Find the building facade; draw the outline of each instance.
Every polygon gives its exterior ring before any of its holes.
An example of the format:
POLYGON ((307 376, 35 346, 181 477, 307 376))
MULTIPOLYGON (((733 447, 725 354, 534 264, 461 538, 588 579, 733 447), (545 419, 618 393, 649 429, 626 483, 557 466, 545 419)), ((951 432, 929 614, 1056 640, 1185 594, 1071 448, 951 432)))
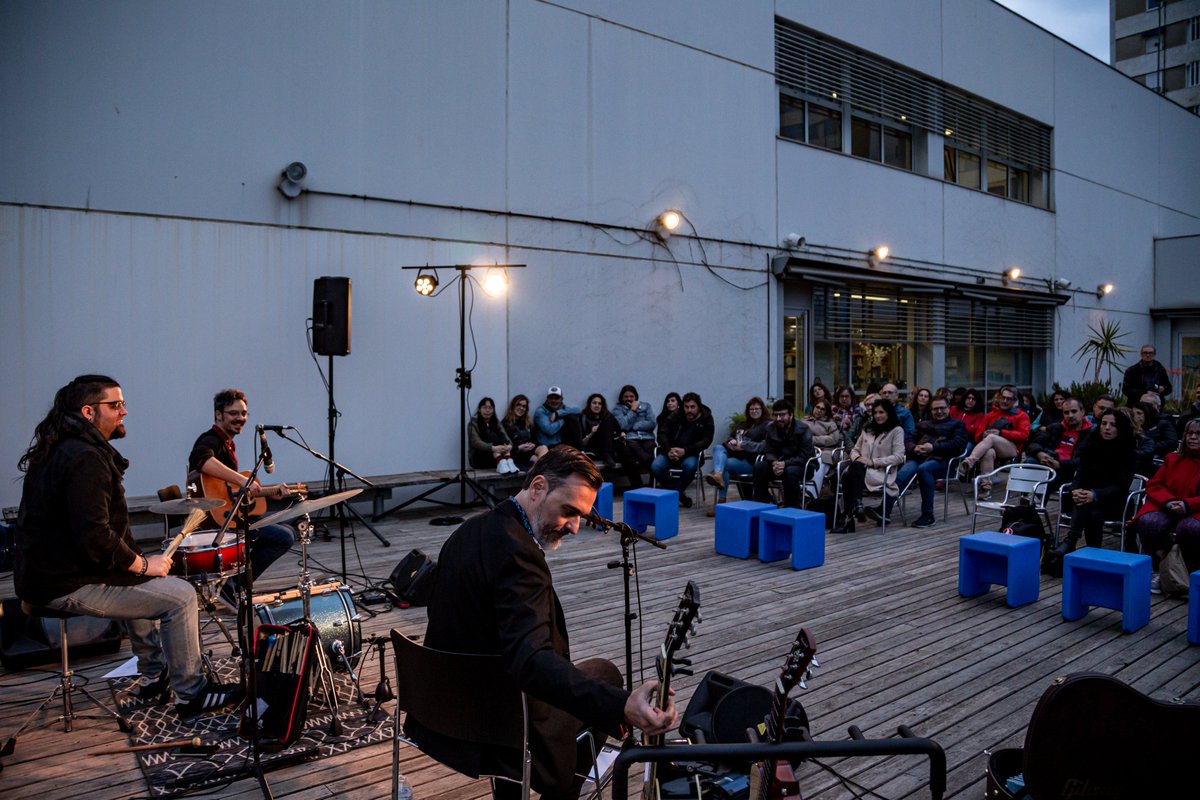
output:
MULTIPOLYGON (((1183 362, 1175 332, 1192 304, 1186 243, 1200 234, 1200 118, 989 0, 662 2, 455 0, 436 2, 14 2, 0 4, 0 291, 4 299, 3 476, 16 479, 15 463, 57 387, 79 372, 106 371, 121 379, 130 402, 128 486, 136 495, 182 479, 189 443, 211 420, 211 394, 230 385, 247 389, 253 422, 298 426, 316 447, 325 437, 332 366, 338 458, 361 475, 450 467, 458 462, 458 304, 451 271, 438 271, 448 295, 418 296, 409 266, 516 264, 506 297, 490 298, 467 283, 467 368, 473 368, 471 402, 526 393, 536 405, 553 383, 574 403, 632 382, 657 410, 666 391, 699 391, 721 425, 753 395, 801 397, 810 381, 994 387, 1007 381, 1036 390, 1086 377, 1073 352, 1100 321, 1119 321, 1132 347, 1153 340, 1170 367, 1183 362), (313 358, 308 345, 314 279, 339 274, 353 280, 352 349, 347 357, 313 358), (284 195, 280 172, 296 161, 308 174, 284 195), (681 214, 673 231, 658 222, 666 209, 681 214), (1158 280, 1155 252, 1175 265, 1158 280)), ((295 481, 322 474, 305 454, 274 449, 280 477, 295 481)), ((13 502, 20 484, 3 480, 0 502, 13 502)))
POLYGON ((1200 114, 1200 0, 1110 0, 1111 19, 1112 63, 1123 72, 1154 91, 1158 92, 1194 113, 1200 114))

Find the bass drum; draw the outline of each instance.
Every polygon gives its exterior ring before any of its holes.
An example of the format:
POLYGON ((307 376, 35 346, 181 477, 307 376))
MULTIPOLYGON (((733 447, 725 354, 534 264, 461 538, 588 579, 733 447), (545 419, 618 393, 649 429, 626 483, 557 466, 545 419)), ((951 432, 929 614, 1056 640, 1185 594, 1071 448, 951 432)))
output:
MULTIPOLYGON (((310 615, 332 668, 337 671, 345 671, 346 667, 335 643, 339 642, 352 668, 356 668, 362 656, 362 643, 360 619, 355 609, 351 590, 337 581, 311 588, 310 615)), ((297 589, 282 593, 255 596, 255 610, 261 623, 283 625, 302 618, 303 614, 302 597, 297 589)))

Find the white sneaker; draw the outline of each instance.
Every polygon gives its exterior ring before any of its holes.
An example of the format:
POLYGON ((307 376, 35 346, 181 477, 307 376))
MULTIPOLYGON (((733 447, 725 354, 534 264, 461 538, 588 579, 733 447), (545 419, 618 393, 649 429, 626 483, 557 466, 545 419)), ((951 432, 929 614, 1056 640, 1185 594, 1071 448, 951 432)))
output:
POLYGON ((1151 578, 1150 589, 1151 594, 1162 594, 1160 578, 1159 574, 1153 574, 1151 578))
POLYGON ((507 461, 510 473, 515 475, 520 473, 520 469, 512 458, 508 458, 507 461))
POLYGON ((508 459, 502 459, 497 462, 496 467, 496 472, 500 474, 505 474, 509 473, 508 463, 508 459))

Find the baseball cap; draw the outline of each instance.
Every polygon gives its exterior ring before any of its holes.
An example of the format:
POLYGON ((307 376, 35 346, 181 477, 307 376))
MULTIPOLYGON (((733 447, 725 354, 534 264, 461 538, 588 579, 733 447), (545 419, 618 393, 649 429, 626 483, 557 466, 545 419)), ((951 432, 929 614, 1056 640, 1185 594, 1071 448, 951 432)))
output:
POLYGON ((562 396, 562 391, 560 387, 556 385, 552 385, 548 387, 547 392, 546 391, 547 396, 562 396))

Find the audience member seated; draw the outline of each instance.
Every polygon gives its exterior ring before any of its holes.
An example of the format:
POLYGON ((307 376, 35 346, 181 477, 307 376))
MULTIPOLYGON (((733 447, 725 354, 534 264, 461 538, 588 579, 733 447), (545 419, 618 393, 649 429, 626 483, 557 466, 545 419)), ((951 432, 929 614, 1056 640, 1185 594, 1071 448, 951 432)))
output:
POLYGON ((1181 440, 1186 423, 1192 419, 1200 418, 1200 384, 1194 389, 1194 401, 1187 411, 1180 415, 1176 426, 1177 434, 1181 440))
POLYGON ((900 403, 898 387, 893 383, 886 383, 879 391, 880 398, 885 399, 892 403, 905 435, 910 439, 915 435, 915 420, 912 413, 900 403))
POLYGON ((833 418, 837 423, 843 435, 843 440, 839 445, 849 447, 854 441, 851 437, 851 431, 856 429, 856 424, 862 417, 864 413, 862 405, 858 403, 853 387, 849 385, 841 385, 835 391, 832 412, 833 418))
POLYGON ((1018 407, 1032 420, 1039 417, 1041 413, 1041 409, 1038 405, 1035 397, 1031 391, 1019 391, 1018 407))
POLYGON ((510 400, 502 423, 512 445, 511 457, 519 469, 523 471, 549 450, 545 446, 537 444, 533 439, 532 422, 529 413, 529 401, 527 395, 517 394, 510 400))
POLYGON ((664 399, 662 409, 656 417, 656 428, 661 429, 669 417, 681 408, 682 402, 681 396, 676 392, 672 391, 667 394, 664 399))
MULTIPOLYGON (((972 473, 977 464, 983 474, 994 470, 996 457, 1014 459, 1019 456, 1029 437, 1029 417, 1016 406, 1017 394, 1013 386, 1004 384, 996 394, 992 410, 986 415, 978 443, 961 464, 959 470, 960 479, 969 481, 972 473)), ((980 483, 980 490, 983 496, 990 496, 991 484, 989 479, 980 483)))
POLYGON ((815 453, 811 431, 804 422, 794 417, 794 408, 788 399, 779 399, 773 404, 772 413, 773 421, 767 428, 765 437, 764 458, 753 466, 754 500, 761 502, 771 502, 769 484, 774 480, 780 480, 783 490, 783 502, 785 507, 799 508, 801 504, 806 463, 815 453))
POLYGON ((987 413, 986 404, 982 392, 974 388, 964 390, 960 403, 951 409, 951 415, 964 423, 972 444, 978 442, 985 422, 987 413))
POLYGON ((588 397, 583 412, 579 415, 582 450, 597 460, 611 464, 620 463, 624 474, 629 482, 629 488, 641 488, 642 484, 640 466, 631 458, 625 442, 621 435, 619 425, 613 414, 609 412, 605 399, 600 393, 594 393, 588 397))
POLYGON ((554 385, 547 388, 547 395, 543 404, 534 411, 534 438, 537 443, 548 448, 561 444, 566 444, 582 451, 582 435, 579 417, 581 408, 564 405, 561 387, 554 385))
POLYGON ((1144 415, 1143 429, 1145 434, 1154 442, 1154 454, 1156 458, 1163 458, 1168 453, 1175 451, 1179 445, 1179 439, 1174 424, 1160 416, 1161 400, 1156 393, 1146 393, 1134 407, 1141 409, 1144 415))
POLYGON ((804 410, 805 415, 811 413, 813 407, 816 402, 823 399, 829 401, 832 405, 833 397, 826 385, 818 379, 810 387, 808 391, 808 398, 804 410))
POLYGON ((1059 545, 1058 552, 1063 555, 1072 552, 1082 535, 1088 547, 1102 547, 1103 521, 1121 518, 1134 472, 1134 443, 1133 430, 1128 417, 1112 409, 1102 414, 1099 422, 1084 438, 1083 442, 1077 449, 1077 467, 1074 478, 1063 495, 1063 510, 1071 514, 1071 526, 1066 541, 1059 545))
POLYGON ((1077 466, 1076 452, 1093 426, 1085 419, 1082 404, 1077 398, 1070 397, 1063 401, 1061 409, 1062 420, 1044 427, 1030 438, 1025 463, 1035 463, 1050 467, 1056 471, 1055 481, 1051 485, 1052 490, 1071 481, 1074 477, 1077 466))
POLYGON ((716 487, 717 496, 712 507, 705 513, 709 516, 715 516, 715 505, 726 501, 729 482, 752 475, 754 462, 765 450, 765 438, 769 422, 766 414, 765 402, 756 395, 748 401, 745 407, 743 420, 731 428, 727 440, 712 446, 712 472, 705 477, 706 481, 716 487))
POLYGON ((1062 404, 1068 395, 1064 390, 1056 389, 1050 395, 1051 404, 1042 409, 1036 417, 1032 418, 1031 425, 1031 431, 1036 431, 1051 424, 1062 420, 1062 404))
POLYGON ((680 505, 686 508, 691 507, 694 501, 685 493, 697 471, 700 454, 711 445, 714 433, 714 424, 710 409, 703 404, 699 395, 689 391, 683 396, 681 408, 673 413, 659 426, 658 435, 659 452, 652 463, 651 470, 658 487, 678 490, 680 505), (677 482, 669 474, 672 469, 682 470, 677 482))
POLYGON ((822 449, 822 462, 827 465, 835 463, 833 450, 843 445, 844 436, 836 421, 832 417, 832 409, 829 401, 820 400, 813 404, 811 412, 804 421, 811 431, 814 446, 822 449))
POLYGON ((872 415, 870 410, 880 397, 878 393, 868 393, 864 398, 862 402, 863 413, 857 418, 853 427, 851 428, 846 447, 851 448, 857 442, 865 425, 872 421, 872 415))
MULTIPOLYGON (((1135 518, 1135 527, 1143 552, 1150 554, 1155 574, 1172 541, 1172 535, 1179 547, 1189 573, 1200 568, 1200 419, 1192 419, 1185 427, 1181 452, 1168 454, 1163 464, 1147 485, 1146 500, 1135 518)), ((1157 592, 1158 578, 1157 573, 1152 579, 1152 591, 1157 592)))
POLYGON ((930 406, 932 395, 928 389, 919 386, 915 386, 910 390, 908 408, 916 424, 922 421, 931 419, 930 406))
POLYGON ((832 533, 854 532, 856 521, 862 522, 867 519, 862 497, 866 491, 882 491, 893 499, 898 492, 895 470, 891 473, 889 482, 885 486, 886 469, 890 466, 898 468, 905 462, 905 435, 894 406, 888 399, 879 398, 871 406, 871 416, 851 451, 848 460, 841 465, 842 513, 840 524, 832 529, 832 533))
MULTIPOLYGON (((915 473, 922 501, 920 515, 913 523, 913 527, 924 528, 932 526, 935 522, 933 511, 936 494, 936 481, 946 478, 950 460, 963 454, 970 442, 970 438, 964 423, 950 416, 949 400, 945 397, 935 396, 931 402, 931 419, 917 423, 916 441, 908 454, 908 459, 896 474, 897 487, 904 487, 915 473)), ((890 516, 892 502, 889 496, 885 501, 890 516)), ((872 515, 872 510, 868 509, 868 515, 872 515)))
POLYGON ((512 458, 512 446, 511 441, 496 414, 494 401, 489 397, 484 397, 478 403, 477 412, 468 423, 468 455, 470 465, 476 469, 494 469, 501 474, 516 473, 520 471, 512 458))
POLYGON ((1144 344, 1140 351, 1140 360, 1125 370, 1120 391, 1125 395, 1130 406, 1139 401, 1145 392, 1156 392, 1161 398, 1171 395, 1172 388, 1167 371, 1163 365, 1155 359, 1157 349, 1151 344, 1144 344))
POLYGON ((1115 409, 1118 413, 1122 413, 1129 419, 1133 433, 1134 443, 1134 468, 1136 473, 1146 477, 1153 475, 1157 468, 1154 463, 1154 441, 1144 433, 1143 425, 1145 420, 1144 410, 1136 406, 1132 407, 1122 407, 1115 409))
POLYGON ((620 427, 630 459, 638 465, 639 470, 648 470, 654 458, 656 421, 651 405, 640 401, 637 389, 631 385, 624 385, 620 391, 618 404, 614 406, 612 412, 620 427))
POLYGON ((1088 422, 1094 424, 1104 411, 1111 409, 1115 407, 1115 400, 1111 395, 1103 394, 1094 401, 1092 413, 1087 416, 1088 422))

